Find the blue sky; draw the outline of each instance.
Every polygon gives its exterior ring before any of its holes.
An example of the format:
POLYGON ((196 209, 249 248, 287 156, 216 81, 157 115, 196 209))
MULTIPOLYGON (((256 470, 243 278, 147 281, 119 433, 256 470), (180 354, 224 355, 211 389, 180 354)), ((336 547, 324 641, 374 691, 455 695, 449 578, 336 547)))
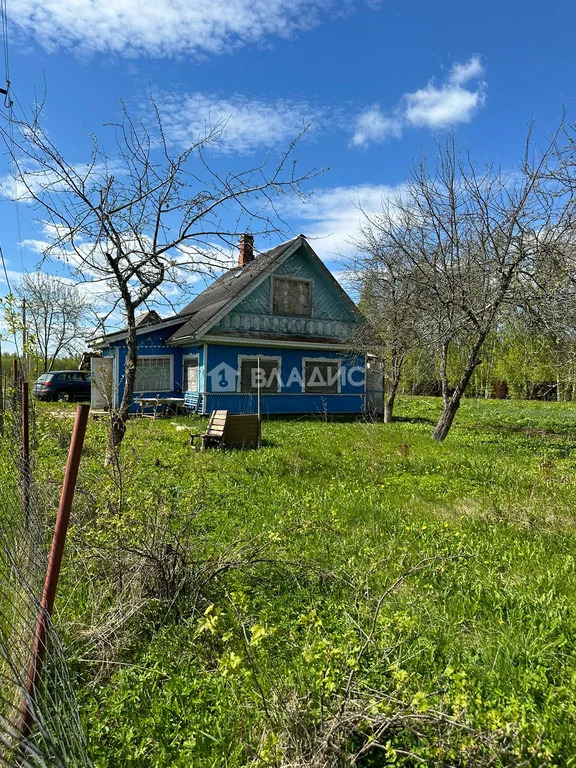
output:
MULTIPOLYGON (((305 122, 313 122, 309 135, 296 149, 303 167, 330 167, 307 188, 314 193, 307 205, 286 205, 285 212, 293 232, 310 236, 317 251, 333 269, 338 269, 337 253, 345 254, 358 222, 357 202, 371 210, 400 183, 421 149, 432 151, 434 138, 452 128, 461 144, 471 147, 477 158, 496 158, 509 168, 518 160, 529 120, 536 120, 536 138, 545 137, 556 126, 564 104, 572 114, 576 88, 576 47, 573 43, 576 3, 560 0, 545 3, 523 0, 472 2, 409 0, 353 1, 329 0, 14 0, 8 0, 11 80, 19 105, 28 105, 47 87, 46 127, 73 163, 86 160, 86 131, 102 132, 102 123, 118 119, 121 98, 135 111, 141 108, 150 86, 166 105, 169 134, 176 146, 197 137, 207 119, 228 119, 219 151, 212 152, 212 161, 219 168, 249 167, 255 159, 283 148, 305 122)), ((1 241, 13 280, 23 270, 32 270, 39 257, 25 242, 46 239, 29 206, 21 204, 21 237, 17 233, 15 205, 4 198, 0 205, 1 241)), ((10 193, 8 160, 1 156, 4 197, 10 193)))

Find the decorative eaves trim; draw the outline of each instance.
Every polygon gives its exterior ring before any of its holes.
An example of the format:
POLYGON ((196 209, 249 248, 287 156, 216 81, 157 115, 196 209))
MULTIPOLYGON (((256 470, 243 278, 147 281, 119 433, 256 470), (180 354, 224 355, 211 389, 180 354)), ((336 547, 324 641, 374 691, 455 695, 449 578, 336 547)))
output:
POLYGON ((215 336, 211 337, 207 335, 202 339, 203 343, 211 343, 216 345, 252 346, 258 346, 274 348, 282 348, 303 349, 316 350, 320 349, 325 350, 332 350, 347 353, 351 353, 355 351, 344 343, 336 344, 317 342, 295 342, 265 339, 256 339, 241 337, 225 337, 215 336))

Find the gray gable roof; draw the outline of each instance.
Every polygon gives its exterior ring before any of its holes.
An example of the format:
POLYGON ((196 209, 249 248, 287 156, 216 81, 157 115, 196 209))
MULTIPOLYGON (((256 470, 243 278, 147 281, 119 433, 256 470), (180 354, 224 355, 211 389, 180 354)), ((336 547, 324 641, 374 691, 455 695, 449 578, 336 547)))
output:
MULTIPOLYGON (((177 314, 149 326, 137 324, 137 333, 159 330, 164 327, 176 327, 175 331, 163 342, 168 345, 179 344, 200 337, 218 322, 220 318, 253 290, 286 259, 303 245, 318 262, 328 278, 361 321, 366 322, 359 310, 336 279, 309 245, 304 235, 300 235, 261 254, 242 268, 238 267, 228 270, 212 283, 177 314)), ((103 346, 105 342, 118 341, 126 337, 128 331, 124 330, 108 334, 88 341, 93 346, 103 346)), ((316 339, 318 341, 335 343, 333 339, 316 339)))
POLYGON ((274 271, 275 267, 291 254, 297 250, 300 245, 306 241, 302 234, 297 237, 262 254, 242 268, 237 267, 227 271, 216 280, 178 313, 187 321, 166 340, 166 344, 175 343, 190 338, 195 338, 202 329, 208 324, 227 306, 236 304, 242 297, 244 293, 250 292, 260 281, 274 271))

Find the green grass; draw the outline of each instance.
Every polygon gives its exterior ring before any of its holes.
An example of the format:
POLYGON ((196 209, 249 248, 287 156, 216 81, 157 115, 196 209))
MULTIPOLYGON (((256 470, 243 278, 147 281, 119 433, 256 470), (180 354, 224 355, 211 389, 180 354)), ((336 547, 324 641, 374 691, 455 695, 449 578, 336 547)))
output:
MULTIPOLYGON (((96 766, 227 766, 296 764, 296 753, 306 754, 340 713, 351 669, 354 673, 353 693, 345 708, 355 715, 339 741, 345 752, 359 749, 374 737, 374 722, 401 707, 423 718, 417 734, 401 720, 382 735, 384 750, 372 750, 359 765, 576 765, 576 525, 576 405, 532 402, 464 401, 449 439, 440 446, 429 438, 441 402, 432 398, 400 398, 393 425, 308 420, 264 422, 261 451, 191 452, 186 432, 175 429, 187 420, 132 420, 122 449, 121 492, 117 473, 102 466, 106 424, 90 421, 58 607, 90 746, 96 766), (476 732, 446 728, 439 712, 476 732), (398 583, 376 612, 380 595, 398 579, 398 583), (364 654, 358 652, 370 630, 374 632, 364 654)), ((37 419, 39 475, 47 484, 62 476, 71 419, 53 416, 54 406, 41 406, 37 419)))

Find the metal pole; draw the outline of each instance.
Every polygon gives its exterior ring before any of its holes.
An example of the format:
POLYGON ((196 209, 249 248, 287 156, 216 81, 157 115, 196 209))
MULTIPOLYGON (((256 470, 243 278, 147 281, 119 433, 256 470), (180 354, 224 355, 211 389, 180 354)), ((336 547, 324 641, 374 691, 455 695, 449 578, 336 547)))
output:
POLYGON ((27 381, 22 381, 20 386, 21 390, 21 464, 23 503, 25 524, 28 524, 29 520, 30 494, 30 459, 29 436, 29 385, 27 381))
POLYGON ((0 338, 0 436, 4 436, 4 386, 3 363, 2 354, 1 335, 0 338))
POLYGON ((258 447, 260 447, 261 437, 261 379, 260 381, 261 373, 261 359, 258 355, 257 362, 258 367, 257 390, 257 408, 258 430, 258 447))
POLYGON ((33 720, 33 713, 45 655, 48 625, 53 609, 68 527, 89 412, 89 404, 81 404, 77 408, 66 468, 44 585, 26 684, 26 695, 23 703, 20 727, 22 738, 28 737, 33 720))
POLYGON ((23 343, 22 356, 22 362, 23 374, 24 378, 27 378, 28 366, 27 343, 27 331, 26 324, 27 320, 26 313, 26 300, 27 299, 23 298, 22 305, 22 339, 23 343))

